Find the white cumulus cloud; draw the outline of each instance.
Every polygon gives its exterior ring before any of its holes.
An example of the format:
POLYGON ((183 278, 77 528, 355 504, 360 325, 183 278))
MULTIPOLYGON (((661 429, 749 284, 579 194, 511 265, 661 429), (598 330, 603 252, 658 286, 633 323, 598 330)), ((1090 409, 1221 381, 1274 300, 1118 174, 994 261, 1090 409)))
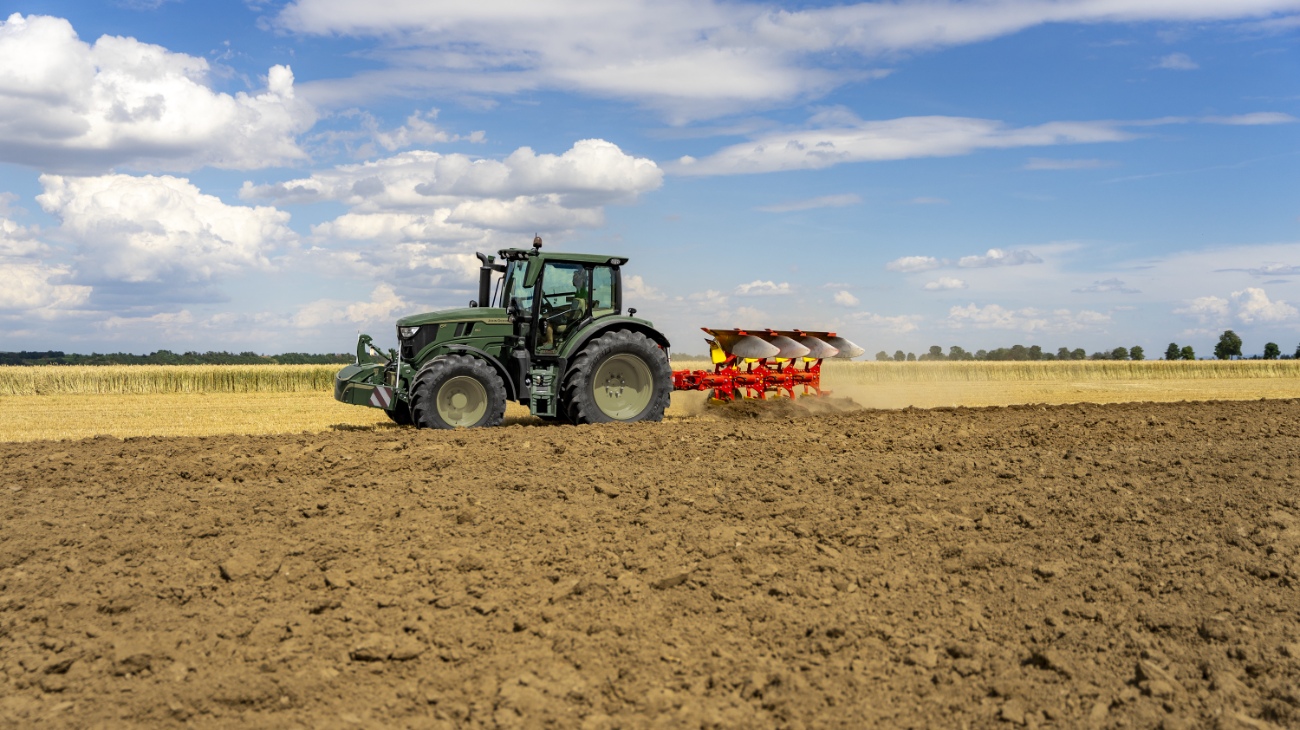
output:
POLYGON ((347 264, 386 280, 400 280, 404 287, 446 287, 456 281, 469 288, 476 276, 472 250, 491 250, 521 243, 521 234, 544 233, 549 241, 574 229, 596 227, 604 223, 604 205, 629 203, 662 185, 663 174, 653 161, 624 153, 618 146, 602 139, 580 140, 561 154, 539 153, 525 146, 500 159, 414 149, 364 163, 341 165, 302 178, 260 185, 245 181, 239 196, 246 200, 267 200, 282 205, 328 201, 346 204, 348 211, 312 227, 312 238, 322 250, 313 254, 323 267, 347 264))
POLYGON ((968 285, 965 281, 952 277, 943 276, 936 280, 929 282, 924 285, 924 289, 932 291, 955 290, 966 289, 968 285))
POLYGON ((841 291, 836 292, 833 299, 836 304, 847 307, 856 307, 860 302, 858 298, 850 292, 841 290, 841 291))
POLYGON ((405 123, 394 128, 385 128, 379 118, 367 111, 354 108, 331 115, 340 120, 355 120, 355 127, 324 130, 307 135, 305 145, 318 157, 337 152, 341 148, 347 151, 353 158, 362 159, 372 158, 383 152, 389 153, 419 145, 445 144, 455 142, 482 143, 486 141, 486 132, 479 130, 465 134, 453 133, 436 122, 440 109, 417 110, 408 116, 405 123))
POLYGON ((853 321, 874 330, 898 334, 910 333, 917 330, 923 318, 919 315, 885 315, 869 312, 859 312, 850 316, 853 321))
POLYGON ((578 141, 564 154, 539 154, 524 146, 500 160, 416 150, 373 161, 316 172, 311 177, 264 185, 245 183, 239 195, 246 199, 268 199, 284 203, 330 200, 343 202, 362 212, 411 208, 420 210, 488 198, 511 201, 527 196, 555 196, 560 203, 575 208, 634 200, 640 194, 659 188, 664 174, 652 160, 630 156, 613 144, 596 138, 578 141))
POLYGON ((905 256, 894 260, 886 264, 886 270, 904 273, 911 273, 929 270, 943 266, 944 262, 935 257, 927 256, 905 256))
POLYGON ((1295 307, 1283 301, 1272 301, 1263 289, 1249 287, 1241 291, 1233 292, 1231 296, 1236 309, 1236 316, 1242 322, 1248 324, 1256 322, 1278 322, 1296 319, 1298 313, 1295 307))
POLYGON ((299 328, 310 329, 336 325, 390 325, 393 320, 411 308, 410 303, 405 300, 387 283, 382 283, 374 288, 368 301, 354 302, 332 299, 317 300, 302 307, 292 318, 292 324, 299 328))
POLYGON ((1262 288, 1247 287, 1243 290, 1231 292, 1229 299, 1212 295, 1194 298, 1182 307, 1175 309, 1174 313, 1195 319, 1202 325, 1220 326, 1234 321, 1244 324, 1283 322, 1296 319, 1300 312, 1293 306, 1282 300, 1273 301, 1262 288))
POLYGON ((999 266, 1015 266, 1042 263, 1042 260, 1031 252, 1026 250, 1007 250, 996 248, 991 248, 983 255, 974 255, 962 257, 957 262, 958 266, 965 268, 979 268, 999 266))
POLYGON ((643 277, 639 275, 623 274, 621 280, 623 300, 634 304, 638 301, 658 301, 665 298, 659 289, 646 283, 643 277))
POLYGON ((994 303, 982 306, 972 304, 951 307, 947 319, 949 326, 958 329, 969 327, 977 329, 1001 329, 1025 332, 1064 333, 1102 329, 1112 320, 1109 315, 1090 310, 1073 311, 1066 309, 1045 310, 1033 308, 1010 309, 994 303))
POLYGON ((769 280, 756 280, 742 285, 738 285, 733 294, 740 296, 777 296, 790 294, 793 290, 788 282, 775 283, 769 280))
POLYGON ((1229 313, 1229 300, 1211 295, 1196 298, 1190 301, 1187 306, 1175 309, 1174 313, 1193 317, 1204 323, 1210 323, 1220 321, 1226 318, 1229 313))
POLYGON ((83 306, 91 293, 91 287, 69 283, 70 269, 66 265, 49 262, 48 258, 52 252, 51 247, 41 241, 34 232, 6 218, 0 218, 0 268, 4 273, 3 285, 0 289, 0 315, 18 315, 48 318, 61 311, 74 310, 83 306))
POLYGON ((79 39, 69 21, 57 17, 14 14, 0 24, 0 160, 64 172, 99 172, 118 165, 182 171, 207 165, 240 169, 260 168, 306 158, 294 137, 315 124, 314 107, 295 95, 292 71, 284 65, 270 68, 265 91, 256 94, 215 92, 208 84, 209 65, 205 60, 125 37, 103 35, 92 45, 79 39))
POLYGON ((229 206, 216 197, 204 194, 188 180, 169 176, 135 176, 115 174, 91 177, 40 176, 45 191, 36 198, 44 210, 60 218, 59 235, 77 244, 77 278, 86 283, 113 281, 129 283, 152 282, 182 287, 249 270, 269 268, 269 256, 275 248, 294 240, 296 236, 287 226, 289 214, 269 207, 229 206))

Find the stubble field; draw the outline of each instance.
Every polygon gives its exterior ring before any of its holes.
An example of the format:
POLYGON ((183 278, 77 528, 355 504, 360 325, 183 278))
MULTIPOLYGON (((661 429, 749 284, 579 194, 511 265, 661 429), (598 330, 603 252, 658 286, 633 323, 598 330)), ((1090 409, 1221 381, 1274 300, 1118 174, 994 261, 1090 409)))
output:
MULTIPOLYGON (((77 439, 105 435, 121 438, 145 436, 200 436, 230 434, 286 434, 360 428, 389 428, 390 422, 381 410, 340 404, 330 397, 336 365, 275 366, 86 366, 0 367, 0 441, 77 439)), ((827 361, 822 383, 838 399, 871 409, 996 406, 1027 404, 1166 402, 1300 397, 1300 361, 1184 362, 931 362, 891 363, 827 361)), ((666 419, 673 422, 696 417, 706 410, 704 393, 675 393, 666 419)), ((535 423, 524 406, 508 404, 505 423, 535 423)), ((673 361, 674 368, 710 368, 705 362, 673 361)))
POLYGON ((788 404, 689 409, 660 425, 552 427, 521 417, 505 428, 455 433, 381 427, 292 434, 116 438, 0 443, 0 725, 346 727, 1264 727, 1300 727, 1300 424, 1300 401, 1286 400, 811 412, 788 404))

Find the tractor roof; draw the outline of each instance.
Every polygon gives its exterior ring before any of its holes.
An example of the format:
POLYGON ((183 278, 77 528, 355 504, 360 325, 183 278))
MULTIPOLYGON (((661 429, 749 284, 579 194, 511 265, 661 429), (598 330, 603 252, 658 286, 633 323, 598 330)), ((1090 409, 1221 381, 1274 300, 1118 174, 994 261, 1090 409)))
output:
POLYGON ((511 248, 498 251, 500 257, 506 260, 527 260, 533 258, 538 258, 545 261, 568 262, 588 264, 605 264, 617 266, 627 262, 628 258, 624 256, 617 256, 606 254, 592 254, 549 252, 540 252, 533 249, 523 249, 511 248))

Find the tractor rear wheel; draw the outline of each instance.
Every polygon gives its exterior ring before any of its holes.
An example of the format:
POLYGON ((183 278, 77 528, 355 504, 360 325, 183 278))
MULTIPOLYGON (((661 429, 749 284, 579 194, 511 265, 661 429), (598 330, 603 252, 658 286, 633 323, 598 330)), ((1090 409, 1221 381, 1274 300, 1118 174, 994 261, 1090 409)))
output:
POLYGON ((614 422, 661 421, 673 390, 671 370, 665 351, 643 334, 626 330, 619 330, 601 335, 587 344, 573 360, 565 379, 563 391, 569 422, 576 424, 614 422))
POLYGON ((504 415, 506 394, 504 383, 492 366, 482 360, 466 355, 453 355, 432 363, 421 371, 412 390, 411 411, 416 427, 447 429, 466 427, 496 426, 500 424, 504 415))

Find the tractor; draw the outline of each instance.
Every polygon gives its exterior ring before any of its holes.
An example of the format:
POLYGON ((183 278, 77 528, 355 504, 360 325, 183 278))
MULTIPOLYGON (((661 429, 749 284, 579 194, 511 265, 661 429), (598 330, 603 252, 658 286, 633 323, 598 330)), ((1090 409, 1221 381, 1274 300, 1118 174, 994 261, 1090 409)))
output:
POLYGON ((624 315, 620 268, 628 259, 620 256, 542 252, 542 239, 536 236, 531 249, 504 249, 495 257, 480 253, 478 298, 463 308, 406 316, 397 322, 398 347, 384 355, 364 333, 358 338, 356 363, 340 370, 335 381, 335 398, 345 403, 382 408, 398 424, 430 428, 497 426, 502 420, 507 400, 526 404, 535 417, 576 424, 619 421, 660 421, 674 389, 666 337, 630 308, 624 315))

